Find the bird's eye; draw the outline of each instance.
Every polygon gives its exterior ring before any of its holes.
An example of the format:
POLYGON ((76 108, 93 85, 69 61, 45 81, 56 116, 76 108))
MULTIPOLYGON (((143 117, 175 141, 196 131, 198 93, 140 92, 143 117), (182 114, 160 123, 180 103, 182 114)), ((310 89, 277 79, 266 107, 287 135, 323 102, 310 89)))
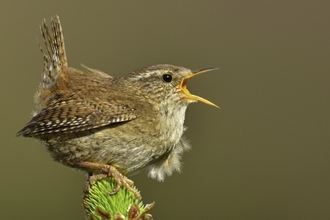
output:
POLYGON ((172 76, 169 74, 164 74, 162 77, 165 82, 171 82, 172 80, 172 76))

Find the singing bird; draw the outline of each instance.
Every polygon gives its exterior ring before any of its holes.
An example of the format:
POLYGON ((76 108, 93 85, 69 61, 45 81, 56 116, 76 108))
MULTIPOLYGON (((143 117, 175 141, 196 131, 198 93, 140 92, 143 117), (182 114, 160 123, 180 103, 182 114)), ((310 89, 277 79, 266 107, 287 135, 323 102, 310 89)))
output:
POLYGON ((19 131, 18 135, 35 138, 42 142, 47 148, 54 160, 71 167, 87 171, 90 175, 104 173, 115 178, 117 183, 116 192, 122 184, 139 197, 138 193, 131 188, 132 182, 126 176, 146 168, 149 177, 162 181, 174 172, 180 170, 182 153, 191 148, 183 136, 185 115, 188 104, 199 101, 217 107, 216 105, 198 96, 191 94, 187 88, 187 81, 201 73, 217 69, 215 68, 207 68, 193 71, 186 68, 167 64, 153 65, 135 71, 129 74, 117 77, 113 77, 101 71, 83 66, 83 71, 68 66, 62 29, 59 17, 55 16, 51 21, 51 27, 44 21, 40 27, 45 45, 44 49, 40 47, 44 60, 44 67, 43 78, 35 97, 36 109, 31 120, 19 131))

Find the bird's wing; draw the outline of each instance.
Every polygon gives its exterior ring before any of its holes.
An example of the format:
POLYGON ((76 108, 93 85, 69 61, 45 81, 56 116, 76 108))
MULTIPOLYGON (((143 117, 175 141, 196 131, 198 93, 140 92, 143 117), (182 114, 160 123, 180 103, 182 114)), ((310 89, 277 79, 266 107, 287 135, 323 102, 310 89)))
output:
POLYGON ((115 123, 130 121, 138 117, 135 107, 129 104, 118 103, 118 101, 110 102, 99 102, 87 103, 82 100, 81 102, 74 100, 57 100, 54 104, 47 107, 34 116, 26 126, 17 133, 17 135, 30 136, 60 132, 65 133, 71 133, 84 131, 104 126, 115 123))

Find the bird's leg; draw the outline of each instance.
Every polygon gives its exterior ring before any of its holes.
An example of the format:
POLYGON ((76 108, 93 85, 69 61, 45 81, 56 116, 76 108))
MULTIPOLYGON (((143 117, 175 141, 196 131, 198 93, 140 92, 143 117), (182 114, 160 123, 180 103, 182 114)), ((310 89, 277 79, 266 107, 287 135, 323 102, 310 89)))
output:
POLYGON ((110 193, 110 194, 114 194, 118 192, 121 186, 123 186, 129 191, 133 193, 137 199, 140 199, 141 197, 140 193, 135 189, 132 188, 132 187, 134 183, 133 181, 129 179, 121 173, 118 170, 115 166, 111 165, 94 163, 85 161, 86 162, 80 162, 78 165, 82 167, 94 170, 99 170, 107 174, 95 174, 89 177, 89 181, 90 185, 93 185, 96 181, 104 178, 108 176, 109 177, 113 177, 117 184, 116 188, 111 192, 110 193))

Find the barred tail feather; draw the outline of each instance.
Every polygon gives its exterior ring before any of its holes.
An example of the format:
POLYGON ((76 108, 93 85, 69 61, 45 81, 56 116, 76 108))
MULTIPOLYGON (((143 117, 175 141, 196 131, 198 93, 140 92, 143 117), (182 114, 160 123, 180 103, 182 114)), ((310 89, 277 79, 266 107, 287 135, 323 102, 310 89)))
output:
POLYGON ((67 59, 65 50, 64 39, 61 25, 60 20, 58 16, 54 16, 51 20, 51 30, 47 24, 45 19, 40 26, 41 33, 43 37, 46 51, 44 51, 40 45, 40 49, 43 55, 44 61, 44 72, 43 77, 42 88, 49 88, 53 86, 57 81, 60 75, 67 66, 67 59))

